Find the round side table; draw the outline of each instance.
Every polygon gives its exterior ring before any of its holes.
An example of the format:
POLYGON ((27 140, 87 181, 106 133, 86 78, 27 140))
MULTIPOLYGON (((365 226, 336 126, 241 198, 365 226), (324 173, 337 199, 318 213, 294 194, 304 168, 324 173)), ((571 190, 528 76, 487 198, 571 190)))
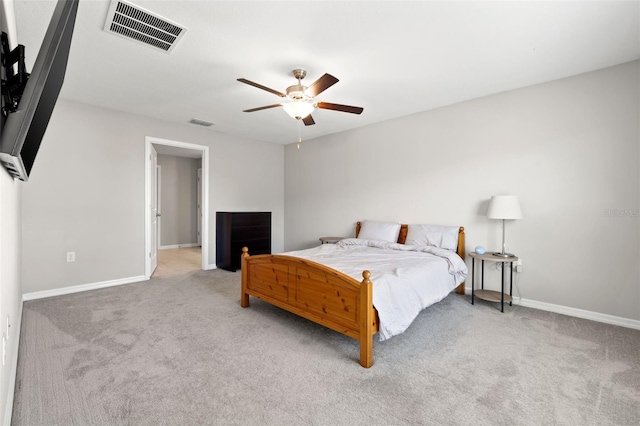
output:
POLYGON ((334 244, 343 239, 345 238, 343 237, 320 237, 319 240, 320 240, 322 244, 334 244))
POLYGON ((474 298, 477 297, 480 299, 492 302, 499 302, 501 305, 501 312, 504 312, 504 302, 507 301, 511 307, 512 303, 513 268, 513 263, 518 260, 518 256, 504 257, 495 255, 491 253, 479 254, 473 252, 468 254, 472 259, 472 292, 471 303, 474 304, 474 298), (501 291, 484 290, 484 265, 485 261, 502 263, 501 274, 501 291), (481 260, 481 290, 475 290, 475 259, 481 260), (505 294, 505 266, 509 265, 510 274, 509 295, 505 294))

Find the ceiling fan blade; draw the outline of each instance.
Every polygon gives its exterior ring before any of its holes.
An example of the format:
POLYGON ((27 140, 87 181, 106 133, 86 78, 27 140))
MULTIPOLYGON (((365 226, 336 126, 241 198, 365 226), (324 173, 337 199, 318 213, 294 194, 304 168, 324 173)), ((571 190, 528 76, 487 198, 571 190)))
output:
POLYGON ((310 113, 308 116, 303 118, 302 120, 305 125, 305 126, 314 125, 315 123, 314 119, 312 117, 310 113))
POLYGON ((329 74, 325 73, 324 75, 317 80, 310 86, 305 91, 309 96, 314 97, 321 93, 339 81, 337 78, 329 74))
POLYGON ((273 89, 267 87, 251 81, 243 78, 240 78, 236 80, 238 81, 255 87, 269 92, 281 97, 285 97, 286 95, 273 89))
POLYGON ((325 102, 319 102, 316 104, 317 108, 326 109, 356 114, 360 114, 363 112, 363 108, 359 107, 344 105, 325 102))
POLYGON ((250 109, 246 110, 243 110, 243 112, 253 112, 277 107, 281 107, 283 105, 281 104, 274 104, 272 105, 264 106, 250 109))

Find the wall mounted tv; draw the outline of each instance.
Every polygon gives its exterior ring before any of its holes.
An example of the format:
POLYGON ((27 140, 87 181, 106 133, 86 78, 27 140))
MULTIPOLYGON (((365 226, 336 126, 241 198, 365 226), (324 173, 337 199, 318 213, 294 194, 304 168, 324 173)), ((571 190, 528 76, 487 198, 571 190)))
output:
MULTIPOLYGON (((79 0, 58 0, 52 17, 32 70, 23 87, 18 89, 19 99, 16 106, 9 105, 8 85, 5 79, 13 74, 12 65, 4 68, 3 85, 2 126, 0 144, 0 161, 8 172, 17 179, 27 181, 29 176, 64 80, 79 0)), ((7 65, 4 60, 10 56, 3 52, 3 66, 7 65)))

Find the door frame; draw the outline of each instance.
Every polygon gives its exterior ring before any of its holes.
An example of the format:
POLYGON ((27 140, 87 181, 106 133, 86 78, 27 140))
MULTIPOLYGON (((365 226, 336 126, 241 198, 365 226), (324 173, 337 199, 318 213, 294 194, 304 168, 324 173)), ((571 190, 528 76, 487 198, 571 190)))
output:
POLYGON ((202 209, 202 167, 197 169, 197 180, 196 184, 197 188, 197 194, 196 217, 197 239, 197 243, 202 247, 202 222, 203 218, 202 209))
POLYGON ((157 260, 159 243, 158 236, 158 200, 157 196, 158 192, 157 160, 157 152, 154 145, 150 145, 150 152, 146 159, 148 165, 149 175, 149 202, 146 204, 149 206, 148 213, 149 226, 150 234, 148 259, 149 261, 149 275, 152 275, 155 271, 157 267, 157 260), (151 245, 155 243, 155 247, 151 245))
POLYGON ((150 255, 151 245, 151 227, 150 214, 151 188, 149 164, 148 158, 151 154, 151 149, 152 145, 163 145, 192 150, 201 151, 202 185, 202 191, 201 195, 202 205, 202 249, 201 270, 215 269, 208 264, 209 257, 209 178, 210 174, 209 165, 209 147, 207 146, 146 136, 145 141, 145 199, 144 206, 145 228, 145 250, 144 254, 145 264, 145 275, 146 279, 150 279, 151 273, 150 255))

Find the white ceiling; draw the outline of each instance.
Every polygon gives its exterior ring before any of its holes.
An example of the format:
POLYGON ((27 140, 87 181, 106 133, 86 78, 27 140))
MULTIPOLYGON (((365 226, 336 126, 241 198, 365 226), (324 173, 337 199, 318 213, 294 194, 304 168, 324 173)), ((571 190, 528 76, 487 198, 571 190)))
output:
MULTIPOLYGON (((185 124, 193 117, 215 123, 207 130, 283 144, 296 142, 299 130, 305 140, 495 93, 574 75, 638 59, 640 55, 640 1, 527 1, 521 2, 461 1, 317 1, 277 2, 259 1, 130 1, 189 29, 186 34, 170 54, 107 33, 103 29, 110 1, 80 1, 62 98, 185 124), (240 76, 282 92, 295 82, 290 70, 300 67, 307 69, 306 86, 327 72, 341 80, 321 94, 317 100, 364 107, 362 115, 323 110, 313 112, 316 125, 305 127, 278 108, 249 113, 241 110, 280 102, 280 97, 236 81, 240 76)), ((19 43, 26 45, 27 67, 31 69, 54 7, 54 1, 14 1, 19 43)))

